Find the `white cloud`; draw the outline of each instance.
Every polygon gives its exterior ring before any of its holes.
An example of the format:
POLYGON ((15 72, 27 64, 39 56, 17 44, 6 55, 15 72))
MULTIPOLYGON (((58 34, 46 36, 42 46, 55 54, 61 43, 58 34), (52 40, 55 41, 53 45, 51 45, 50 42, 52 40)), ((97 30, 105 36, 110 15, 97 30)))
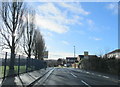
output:
POLYGON ((93 20, 89 19, 87 19, 87 23, 92 27, 94 26, 94 24, 93 20))
POLYGON ((90 19, 87 19, 88 29, 91 31, 95 31, 100 29, 96 26, 96 25, 94 21, 90 19))
POLYGON ((65 41, 62 41, 63 44, 68 45, 69 45, 69 42, 65 41))
POLYGON ((99 41, 97 40, 101 40, 101 38, 94 38, 94 40, 99 41))
POLYGON ((43 38, 46 40, 44 41, 48 40, 51 41, 53 36, 54 35, 50 32, 44 31, 41 30, 41 34, 42 32, 43 38))
POLYGON ((73 57, 73 53, 63 52, 49 52, 49 58, 47 59, 53 59, 64 58, 69 57, 73 57))
POLYGON ((68 4, 68 3, 63 2, 58 4, 62 5, 60 6, 67 8, 68 11, 72 11, 72 12, 84 15, 87 15, 91 13, 86 11, 85 11, 80 4, 81 3, 72 3, 68 4))
POLYGON ((54 16, 62 14, 61 13, 61 11, 56 7, 55 6, 53 3, 46 3, 44 4, 43 4, 38 7, 42 14, 43 15, 47 16, 45 15, 49 16, 54 15, 54 16))
POLYGON ((96 22, 95 21, 91 19, 87 19, 86 21, 88 25, 88 29, 89 31, 100 32, 105 30, 109 30, 111 28, 109 26, 101 25, 96 22))
POLYGON ((75 32, 81 35, 85 35, 86 33, 86 32, 82 30, 79 30, 75 31, 75 32))
MULTIPOLYGON (((26 2, 119 2, 119 0, 24 0, 26 2)), ((7 2, 9 0, 3 0, 3 2, 7 2)), ((21 2, 22 0, 17 0, 21 2)))
POLYGON ((49 37, 53 36, 53 34, 49 32, 48 31, 46 35, 49 37))
POLYGON ((89 37, 89 39, 97 41, 103 40, 101 38, 95 37, 89 37))
POLYGON ((77 24, 78 25, 82 25, 82 24, 81 20, 85 19, 81 16, 79 16, 79 13, 85 15, 86 15, 90 12, 85 11, 81 6, 80 4, 80 7, 73 5, 75 4, 63 3, 64 4, 68 6, 68 8, 71 8, 71 10, 69 10, 69 13, 65 8, 67 7, 63 6, 62 4, 60 9, 58 5, 57 7, 56 5, 59 3, 55 4, 56 3, 44 3, 40 5, 39 4, 37 11, 38 9, 38 12, 36 16, 36 22, 37 26, 38 26, 42 29, 44 29, 58 33, 65 33, 69 31, 70 30, 69 25, 77 24), (61 11, 61 8, 63 8, 66 10, 64 10, 62 9, 61 11), (71 15, 69 14, 70 12, 71 14, 71 15), (80 10, 79 12, 77 11, 80 10))
POLYGON ((59 33, 64 33, 68 31, 69 30, 68 26, 67 26, 63 24, 64 25, 60 24, 57 24, 54 20, 50 20, 43 17, 44 16, 36 15, 36 20, 37 18, 36 23, 40 28, 41 28, 45 29, 59 33))
POLYGON ((111 10, 113 13, 114 14, 118 14, 118 3, 111 3, 107 5, 107 9, 111 10))

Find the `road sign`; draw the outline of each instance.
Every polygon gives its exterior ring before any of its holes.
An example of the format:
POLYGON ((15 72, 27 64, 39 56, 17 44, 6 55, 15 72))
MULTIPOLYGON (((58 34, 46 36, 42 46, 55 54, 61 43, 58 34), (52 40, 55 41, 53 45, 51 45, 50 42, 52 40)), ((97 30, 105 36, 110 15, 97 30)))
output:
POLYGON ((44 58, 48 58, 48 51, 44 51, 44 58))

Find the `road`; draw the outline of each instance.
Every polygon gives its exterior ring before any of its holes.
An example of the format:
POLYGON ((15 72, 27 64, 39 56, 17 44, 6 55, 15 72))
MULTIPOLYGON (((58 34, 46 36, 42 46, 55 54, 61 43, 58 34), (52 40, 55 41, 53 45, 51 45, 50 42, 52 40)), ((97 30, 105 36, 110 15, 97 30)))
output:
POLYGON ((54 70, 50 72, 42 79, 41 79, 36 83, 33 85, 45 85, 43 86, 47 85, 45 86, 50 85, 68 85, 73 86, 77 85, 75 86, 79 85, 87 87, 91 87, 95 86, 93 87, 99 86, 101 85, 107 87, 108 85, 108 87, 112 85, 114 87, 118 87, 118 82, 117 78, 116 80, 106 76, 90 72, 81 70, 80 69, 68 68, 55 68, 54 70))

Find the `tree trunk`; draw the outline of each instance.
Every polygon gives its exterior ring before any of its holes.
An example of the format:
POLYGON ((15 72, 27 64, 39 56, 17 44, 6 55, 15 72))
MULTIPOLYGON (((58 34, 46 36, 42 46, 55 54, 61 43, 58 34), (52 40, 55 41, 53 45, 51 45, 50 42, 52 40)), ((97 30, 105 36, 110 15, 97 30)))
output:
POLYGON ((15 74, 14 71, 15 58, 15 46, 14 39, 15 41, 15 36, 12 36, 12 41, 11 54, 10 60, 9 71, 8 75, 14 75, 15 74))

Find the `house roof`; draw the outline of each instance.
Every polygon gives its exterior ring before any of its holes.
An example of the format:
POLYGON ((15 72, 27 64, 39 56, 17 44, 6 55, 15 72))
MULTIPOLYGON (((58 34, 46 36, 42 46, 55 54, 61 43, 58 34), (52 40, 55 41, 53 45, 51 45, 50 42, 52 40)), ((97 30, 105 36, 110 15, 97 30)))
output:
POLYGON ((117 49, 113 51, 106 54, 112 54, 113 53, 120 52, 120 49, 117 49))
POLYGON ((85 56, 83 55, 77 55, 81 58, 83 58, 85 56))
MULTIPOLYGON (((87 55, 90 57, 98 57, 95 55, 87 55)), ((84 58, 84 55, 77 55, 81 58, 84 58)))
POLYGON ((78 57, 66 57, 66 59, 76 59, 78 57))
POLYGON ((98 57, 95 55, 87 55, 92 58, 94 57, 98 57))

